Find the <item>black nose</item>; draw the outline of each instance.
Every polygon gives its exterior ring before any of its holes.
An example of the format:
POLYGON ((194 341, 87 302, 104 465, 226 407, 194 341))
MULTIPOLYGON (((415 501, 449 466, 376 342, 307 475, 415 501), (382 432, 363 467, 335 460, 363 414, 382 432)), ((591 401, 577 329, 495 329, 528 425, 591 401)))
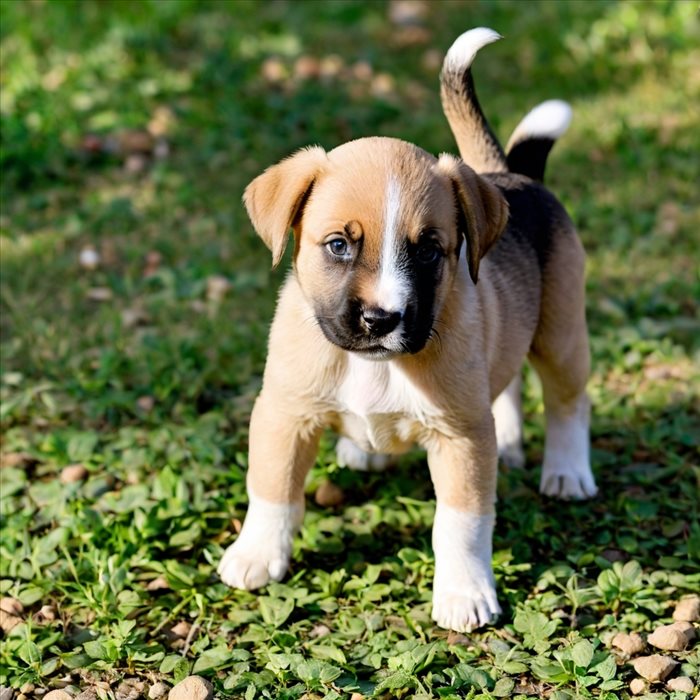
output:
POLYGON ((362 320, 367 329, 373 336, 380 337, 386 335, 395 329, 401 320, 402 315, 399 311, 390 312, 378 307, 369 307, 362 310, 362 320))

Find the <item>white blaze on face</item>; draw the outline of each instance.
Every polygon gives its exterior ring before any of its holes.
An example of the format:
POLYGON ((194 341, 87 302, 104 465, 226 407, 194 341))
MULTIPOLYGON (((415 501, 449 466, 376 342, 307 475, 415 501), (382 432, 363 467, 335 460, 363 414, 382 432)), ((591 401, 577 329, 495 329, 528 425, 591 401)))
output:
POLYGON ((389 312, 400 311, 403 315, 408 300, 409 292, 409 283, 400 260, 401 248, 401 239, 399 227, 401 200, 401 192, 399 184, 396 179, 390 177, 387 186, 384 210, 384 224, 380 265, 380 271, 376 294, 376 302, 379 307, 389 312))

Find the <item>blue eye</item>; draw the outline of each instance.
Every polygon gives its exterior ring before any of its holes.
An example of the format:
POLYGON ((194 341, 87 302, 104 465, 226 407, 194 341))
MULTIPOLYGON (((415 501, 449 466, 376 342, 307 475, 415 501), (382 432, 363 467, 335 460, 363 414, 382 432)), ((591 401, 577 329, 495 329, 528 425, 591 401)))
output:
POLYGON ((348 252, 348 244, 346 240, 342 238, 336 238, 326 243, 326 246, 331 253, 335 256, 339 257, 343 257, 347 256, 348 252))
POLYGON ((423 264, 430 264, 436 262, 441 254, 441 248, 433 242, 427 242, 419 247, 416 252, 416 257, 419 262, 423 264))

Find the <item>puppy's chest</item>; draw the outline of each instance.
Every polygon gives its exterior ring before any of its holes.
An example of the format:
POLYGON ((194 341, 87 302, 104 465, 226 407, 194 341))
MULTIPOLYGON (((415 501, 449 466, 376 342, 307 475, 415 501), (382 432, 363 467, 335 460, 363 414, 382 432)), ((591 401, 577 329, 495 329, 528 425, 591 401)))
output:
POLYGON ((335 398, 336 411, 339 418, 339 430, 363 449, 370 452, 400 453, 410 448, 419 438, 422 431, 429 427, 438 415, 438 411, 421 389, 412 382, 400 369, 390 362, 367 361, 351 354, 346 373, 337 390, 335 398))

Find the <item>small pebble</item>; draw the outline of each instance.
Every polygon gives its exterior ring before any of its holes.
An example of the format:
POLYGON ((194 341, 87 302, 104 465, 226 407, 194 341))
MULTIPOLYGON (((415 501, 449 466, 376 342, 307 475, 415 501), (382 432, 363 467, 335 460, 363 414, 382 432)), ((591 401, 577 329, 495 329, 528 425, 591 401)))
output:
POLYGON ((693 626, 687 622, 677 622, 670 625, 659 626, 647 639, 649 644, 660 649, 674 651, 680 651, 684 650, 695 634, 693 626))
POLYGON ((36 463, 37 460, 31 455, 25 452, 6 452, 1 454, 0 455, 0 468, 5 468, 26 467, 36 463))
POLYGON ((158 700, 163 697, 167 695, 169 690, 169 686, 165 683, 161 681, 157 681, 149 690, 148 695, 149 700, 158 700))
POLYGON ((612 645, 630 656, 640 653, 644 648, 645 644, 643 638, 638 633, 634 632, 630 634, 620 632, 612 639, 612 645))
POLYGON ((295 61, 294 68, 294 77, 303 80, 313 79, 318 77, 320 73, 320 62, 315 57, 302 55, 295 61))
POLYGON ((32 683, 25 683, 20 689, 20 693, 27 694, 32 694, 35 689, 35 685, 32 683))
POLYGON ((19 600, 12 597, 4 597, 0 599, 0 609, 11 615, 19 616, 23 613, 24 609, 23 604, 19 600))
POLYGON ((646 683, 643 679, 639 678, 634 678, 630 683, 630 692, 634 695, 639 695, 645 692, 647 687, 646 683))
POLYGON ((153 150, 154 141, 153 136, 146 130, 135 130, 126 131, 118 134, 118 143, 121 153, 126 154, 140 154, 149 153, 153 150))
POLYGON ((413 0, 393 0, 389 5, 389 17, 392 23, 401 26, 414 26, 418 24, 426 18, 430 11, 429 3, 413 0))
POLYGON ((664 679, 678 666, 678 662, 668 656, 656 655, 635 658, 631 663, 637 673, 644 678, 653 683, 664 679))
POLYGON ((172 688, 168 695, 168 700, 211 700, 213 697, 213 687, 211 683, 200 676, 195 675, 186 678, 172 688))
POLYGON ((221 302, 231 288, 231 283, 227 278, 220 275, 212 275, 207 278, 206 283, 206 295, 208 300, 217 303, 221 302))
POLYGON ((84 269, 93 270, 97 268, 100 262, 100 255, 93 245, 87 245, 80 250, 79 259, 80 266, 84 268, 84 269))
POLYGON ((351 696, 350 700, 364 700, 365 696, 362 694, 358 692, 354 692, 351 696))
POLYGON ((85 690, 84 690, 77 695, 73 700, 98 700, 97 690, 90 688, 85 690))
POLYGON ((155 108, 153 115, 147 126, 149 133, 155 137, 161 137, 166 135, 172 128, 176 120, 175 115, 170 107, 162 105, 155 108))
POLYGON ((141 153, 132 153, 127 156, 124 163, 124 167, 125 171, 131 174, 138 174, 145 170, 149 162, 147 157, 141 153))
POLYGON ((33 618, 38 624, 43 624, 54 621, 56 618, 56 610, 54 606, 48 605, 44 605, 38 612, 34 614, 33 618))
POLYGON ((6 612, 5 610, 0 609, 0 629, 6 634, 10 632, 11 630, 22 622, 22 618, 19 617, 6 612))
POLYGON ((167 590, 170 588, 168 582, 164 576, 160 576, 150 581, 145 588, 149 591, 167 590))
POLYGON ((314 498, 316 503, 322 507, 336 507, 343 503, 345 496, 344 491, 338 486, 333 483, 329 480, 324 480, 319 486, 316 491, 314 498))
POLYGON ((310 638, 320 638, 326 636, 332 632, 329 627, 323 624, 316 624, 311 630, 309 634, 310 638))
POLYGON ((148 314, 141 308, 137 306, 124 309, 121 313, 122 324, 127 328, 132 328, 138 326, 138 325, 147 323, 149 319, 148 314))
POLYGON ((689 694, 693 692, 694 686, 692 679, 686 676, 679 676, 668 681, 667 686, 670 690, 677 691, 689 694))
POLYGON ((65 484, 72 483, 84 480, 89 473, 83 464, 76 463, 67 466, 62 469, 60 477, 60 481, 65 484))
POLYGON ((138 398, 136 402, 137 406, 143 411, 147 413, 153 410, 155 403, 155 398, 149 395, 145 395, 138 398))
POLYGON ((128 679, 121 683, 116 690, 115 695, 116 700, 140 700, 145 689, 145 683, 134 679, 128 679))
POLYGON ((0 686, 0 700, 13 700, 14 696, 14 692, 12 688, 7 687, 3 686, 0 686))
POLYGON ((170 629, 170 633, 173 637, 180 638, 186 638, 191 630, 191 624, 184 620, 177 623, 170 629))
POLYGON ((88 290, 86 295, 89 300, 94 301, 102 302, 111 300, 113 297, 113 293, 111 289, 106 287, 95 287, 88 290))
POLYGON ((677 621, 695 622, 700 620, 700 596, 697 595, 681 599, 676 606, 673 615, 673 619, 677 621))
POLYGON ((270 83, 282 83, 288 75, 288 72, 283 62, 275 57, 269 57, 262 62, 261 69, 261 73, 264 80, 270 83))
POLYGON ((163 260, 162 255, 158 250, 150 250, 145 257, 145 266, 143 274, 144 277, 148 277, 156 274, 163 260))
POLYGON ((336 54, 331 54, 323 57, 320 64, 320 75, 326 79, 338 77, 343 70, 344 66, 344 62, 342 58, 336 54))
POLYGON ((355 79, 363 81, 367 81, 371 80, 373 73, 373 69, 370 63, 366 61, 359 61, 352 65, 351 70, 352 74, 355 79))
POLYGON ((73 700, 70 694, 64 690, 60 689, 61 690, 53 690, 48 693, 44 696, 44 700, 73 700))
POLYGON ((684 621, 678 621, 673 623, 675 627, 685 635, 689 642, 694 640, 697 635, 697 631, 694 625, 688 622, 684 621))

